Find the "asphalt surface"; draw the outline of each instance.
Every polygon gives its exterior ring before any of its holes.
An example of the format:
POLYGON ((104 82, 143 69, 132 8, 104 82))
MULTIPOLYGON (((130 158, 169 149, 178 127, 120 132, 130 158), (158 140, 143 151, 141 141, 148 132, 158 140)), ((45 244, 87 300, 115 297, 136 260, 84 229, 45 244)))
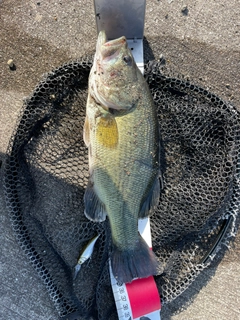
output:
MULTIPOLYGON (((8 142, 14 128, 24 97, 29 95, 44 74, 68 61, 94 52, 96 40, 95 16, 92 1, 82 0, 65 1, 0 0, 0 159, 4 162, 8 142), (17 70, 10 70, 7 61, 12 58, 17 70)), ((145 35, 148 45, 145 49, 147 57, 159 59, 161 54, 165 57, 167 65, 177 73, 204 87, 240 108, 240 4, 238 0, 220 1, 194 0, 190 1, 160 0, 147 1, 145 28, 145 35)), ((0 193, 0 284, 0 319, 9 320, 17 319, 44 320, 57 319, 57 314, 49 298, 45 288, 21 251, 16 241, 10 225, 3 199, 2 184, 2 172, 0 171, 1 178, 0 193)), ((240 319, 240 236, 238 235, 235 242, 218 265, 213 265, 202 273, 189 289, 171 304, 163 307, 161 319, 186 320, 228 319, 235 320, 240 319)))

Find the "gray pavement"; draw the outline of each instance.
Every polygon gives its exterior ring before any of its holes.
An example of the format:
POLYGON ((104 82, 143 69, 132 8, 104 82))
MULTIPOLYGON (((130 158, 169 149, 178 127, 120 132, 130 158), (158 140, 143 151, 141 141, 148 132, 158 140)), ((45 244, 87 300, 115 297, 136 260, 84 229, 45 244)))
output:
MULTIPOLYGON (((82 0, 65 1, 0 0, 0 159, 4 161, 7 145, 24 98, 29 95, 44 74, 65 62, 93 52, 95 47, 96 39, 95 19, 92 1, 82 0), (16 71, 11 71, 6 63, 12 58, 16 66, 16 71)), ((236 107, 240 108, 240 4, 238 0, 220 1, 194 0, 190 1, 160 0, 147 1, 145 36, 151 49, 151 53, 158 59, 163 54, 169 67, 178 73, 207 88, 225 100, 231 101, 236 107)), ((22 319, 37 320, 57 319, 57 315, 44 287, 18 246, 10 226, 3 200, 2 187, 2 176, 0 176, 0 241, 1 245, 0 256, 0 319, 9 320, 22 319)), ((234 244, 218 265, 214 265, 203 272, 190 288, 171 304, 162 309, 162 319, 185 320, 229 319, 234 320, 240 319, 240 236, 238 235, 234 244), (187 303, 188 307, 181 307, 187 303)))

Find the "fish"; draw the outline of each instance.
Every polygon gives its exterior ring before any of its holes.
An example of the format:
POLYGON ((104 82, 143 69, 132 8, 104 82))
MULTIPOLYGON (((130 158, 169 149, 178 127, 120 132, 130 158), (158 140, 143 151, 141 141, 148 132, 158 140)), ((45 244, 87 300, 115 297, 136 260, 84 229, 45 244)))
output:
POLYGON ((89 178, 84 197, 84 212, 87 218, 96 222, 103 222, 108 216, 111 232, 111 247, 109 256, 113 275, 119 283, 128 283, 137 278, 143 278, 157 274, 158 266, 158 261, 155 255, 138 232, 138 219, 142 219, 150 215, 158 204, 161 187, 160 152, 159 125, 155 106, 151 93, 145 80, 135 62, 125 36, 108 41, 105 31, 99 32, 94 59, 89 78, 85 121, 83 131, 83 139, 88 148, 89 178))
POLYGON ((76 279, 79 272, 83 263, 88 260, 91 256, 93 252, 94 248, 94 246, 96 242, 99 237, 99 235, 96 236, 90 240, 84 248, 79 258, 77 263, 74 268, 74 272, 73 279, 74 281, 76 279))

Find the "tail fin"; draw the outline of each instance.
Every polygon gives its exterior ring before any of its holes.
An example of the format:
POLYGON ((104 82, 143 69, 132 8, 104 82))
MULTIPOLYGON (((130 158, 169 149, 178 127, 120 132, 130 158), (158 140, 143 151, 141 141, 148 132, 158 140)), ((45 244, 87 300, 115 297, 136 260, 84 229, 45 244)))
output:
POLYGON ((130 282, 135 278, 144 278, 153 275, 157 273, 158 262, 154 253, 150 249, 146 243, 140 235, 138 241, 134 249, 128 250, 129 249, 122 250, 113 244, 112 252, 111 257, 111 265, 114 277, 121 283, 126 283, 130 282))

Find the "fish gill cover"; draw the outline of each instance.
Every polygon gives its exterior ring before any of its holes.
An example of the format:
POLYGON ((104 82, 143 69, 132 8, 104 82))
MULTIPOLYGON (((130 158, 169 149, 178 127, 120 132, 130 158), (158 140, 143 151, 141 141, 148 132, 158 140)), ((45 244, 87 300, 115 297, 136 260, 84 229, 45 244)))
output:
MULTIPOLYGON (((90 58, 65 64, 50 73, 41 81, 32 94, 25 102, 16 127, 9 144, 5 170, 5 196, 14 231, 21 246, 44 283, 57 309, 61 319, 116 319, 117 315, 109 277, 109 247, 112 239, 108 219, 101 223, 90 222, 84 215, 84 194, 88 179, 88 159, 87 150, 82 137, 86 106, 88 78, 92 62, 90 58), (74 270, 80 253, 95 235, 99 235, 91 259, 84 264, 74 280, 74 270)), ((160 63, 152 62, 145 65, 145 75, 156 105, 164 149, 162 153, 164 170, 163 174, 164 186, 160 196, 159 203, 151 218, 151 225, 153 250, 164 269, 163 273, 154 277, 161 296, 163 305, 169 303, 186 290, 203 269, 212 262, 222 243, 228 243, 235 234, 239 209, 239 171, 240 167, 239 150, 239 139, 240 131, 239 114, 236 109, 213 94, 184 80, 169 76, 167 71, 160 63)))

